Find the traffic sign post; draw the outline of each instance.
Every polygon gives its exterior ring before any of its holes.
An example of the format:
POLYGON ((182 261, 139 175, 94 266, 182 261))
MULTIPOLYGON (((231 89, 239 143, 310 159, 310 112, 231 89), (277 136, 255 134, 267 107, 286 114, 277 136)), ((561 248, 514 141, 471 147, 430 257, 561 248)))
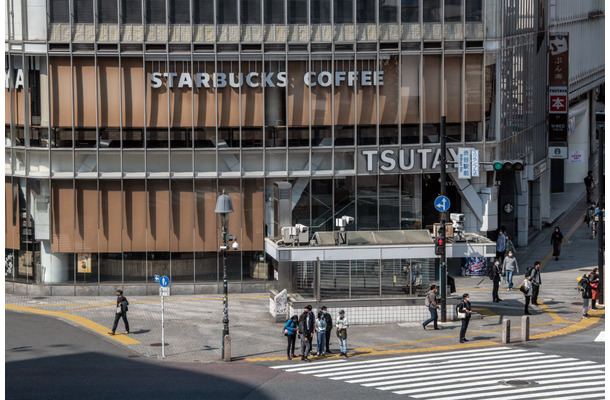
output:
MULTIPOLYGON (((443 247, 445 244, 445 234, 446 212, 449 210, 450 202, 446 195, 446 116, 441 116, 440 137, 441 162, 440 169, 440 184, 441 182, 440 194, 435 201, 435 208, 442 213, 440 215, 441 225, 439 235, 442 239, 443 247)), ((446 254, 444 250, 440 256, 440 263, 439 267, 440 271, 440 285, 441 307, 441 322, 446 322, 446 317, 447 311, 446 307, 447 293, 447 277, 446 254)))
POLYGON ((446 212, 449 210, 451 203, 449 199, 445 195, 441 195, 436 198, 434 202, 434 205, 438 212, 446 212))
POLYGON ((159 294, 161 296, 162 314, 161 312, 162 334, 161 342, 162 354, 162 358, 165 359, 165 354, 164 347, 165 349, 164 332, 164 298, 170 295, 170 291, 169 284, 170 282, 168 276, 162 276, 159 280, 157 274, 154 279, 160 283, 159 294))

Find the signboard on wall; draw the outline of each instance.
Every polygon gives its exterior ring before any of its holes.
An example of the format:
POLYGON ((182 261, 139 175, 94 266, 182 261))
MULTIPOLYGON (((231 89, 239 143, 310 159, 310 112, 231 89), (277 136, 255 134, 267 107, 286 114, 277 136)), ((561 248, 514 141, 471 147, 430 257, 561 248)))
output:
POLYGON ((568 157, 567 151, 567 147, 565 146, 549 146, 549 149, 548 158, 553 159, 567 159, 568 157))
MULTIPOLYGON (((549 35, 549 86, 548 90, 549 94, 548 100, 549 128, 549 142, 567 142, 568 132, 568 118, 569 100, 568 96, 569 74, 569 39, 567 34, 556 33, 549 35)), ((551 149, 549 146, 549 155, 551 155, 551 149)))
POLYGON ((584 152, 582 151, 570 151, 569 154, 569 162, 572 163, 583 163, 584 161, 584 152))
POLYGON ((78 253, 78 261, 77 272, 80 273, 91 273, 91 254, 89 253, 78 253))

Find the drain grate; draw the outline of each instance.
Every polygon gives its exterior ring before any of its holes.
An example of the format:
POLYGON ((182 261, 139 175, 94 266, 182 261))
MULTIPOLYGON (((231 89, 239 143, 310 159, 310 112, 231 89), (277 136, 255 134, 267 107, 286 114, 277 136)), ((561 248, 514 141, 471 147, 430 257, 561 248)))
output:
POLYGON ((509 386, 518 387, 522 387, 532 385, 537 385, 538 383, 534 381, 520 380, 509 380, 507 381, 500 381, 501 384, 509 386))
MULTIPOLYGON (((150 346, 155 347, 161 347, 162 345, 162 343, 153 343, 151 344, 150 345, 150 346)), ((169 345, 168 343, 164 343, 164 346, 168 346, 169 345)))

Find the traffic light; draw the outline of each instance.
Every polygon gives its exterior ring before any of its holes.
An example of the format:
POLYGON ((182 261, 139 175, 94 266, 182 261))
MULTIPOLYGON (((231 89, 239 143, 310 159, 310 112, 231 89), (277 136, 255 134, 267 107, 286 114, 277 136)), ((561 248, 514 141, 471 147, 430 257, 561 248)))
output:
POLYGON ((445 237, 437 237, 435 240, 435 255, 444 255, 445 253, 445 241, 446 241, 445 237))
POLYGON ((519 160, 502 160, 498 161, 494 161, 493 164, 493 169, 496 171, 512 171, 510 170, 518 171, 522 171, 524 168, 524 162, 519 160))

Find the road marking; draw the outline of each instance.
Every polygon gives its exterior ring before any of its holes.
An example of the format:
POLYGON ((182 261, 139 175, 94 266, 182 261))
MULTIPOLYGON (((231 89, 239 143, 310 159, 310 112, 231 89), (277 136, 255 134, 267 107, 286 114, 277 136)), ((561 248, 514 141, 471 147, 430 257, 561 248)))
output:
POLYGON ((416 355, 360 361, 344 360, 325 361, 315 365, 289 364, 276 365, 271 368, 350 383, 420 399, 445 399, 449 398, 453 400, 482 398, 523 399, 535 398, 539 399, 576 398, 577 389, 582 391, 582 381, 588 381, 586 395, 580 398, 596 398, 603 399, 605 366, 588 360, 583 360, 504 346, 420 355, 416 355), (470 373, 465 377, 463 367, 468 364, 470 373))
POLYGON ((140 342, 126 335, 113 335, 115 336, 108 335, 109 328, 103 326, 83 317, 62 312, 49 311, 28 307, 6 304, 4 308, 11 310, 58 317, 59 318, 66 319, 76 323, 92 331, 119 342, 126 345, 139 344, 140 342))
POLYGON ((594 341, 597 342, 605 342, 605 331, 601 331, 598 335, 594 341))

